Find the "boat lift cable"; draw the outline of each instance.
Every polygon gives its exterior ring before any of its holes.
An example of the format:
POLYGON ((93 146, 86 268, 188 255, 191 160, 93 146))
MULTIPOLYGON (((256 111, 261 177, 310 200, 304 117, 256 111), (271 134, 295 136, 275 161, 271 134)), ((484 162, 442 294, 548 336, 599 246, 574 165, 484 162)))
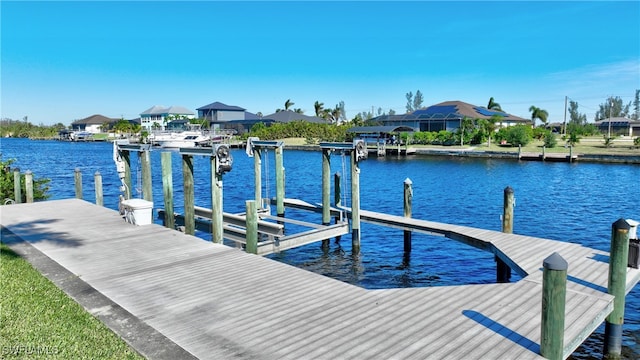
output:
POLYGON ((351 188, 347 185, 350 184, 347 180, 347 178, 349 174, 346 170, 346 155, 344 149, 341 153, 341 157, 342 173, 343 175, 341 180, 342 182, 342 207, 347 207, 348 202, 346 201, 350 200, 350 194, 351 188))

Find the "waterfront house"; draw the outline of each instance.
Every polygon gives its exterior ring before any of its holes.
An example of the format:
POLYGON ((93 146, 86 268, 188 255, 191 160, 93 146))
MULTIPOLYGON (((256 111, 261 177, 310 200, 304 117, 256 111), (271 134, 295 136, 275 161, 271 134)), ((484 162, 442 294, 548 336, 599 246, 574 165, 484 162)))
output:
MULTIPOLYGON (((322 123, 327 122, 323 119, 315 116, 309 116, 289 110, 283 110, 275 113, 263 116, 259 116, 254 114, 250 117, 248 116, 242 120, 231 120, 225 124, 225 128, 235 130, 240 134, 244 133, 250 130, 253 125, 260 123, 269 126, 274 123, 287 123, 295 121, 304 121, 318 123, 322 123)), ((251 114, 246 112, 245 112, 247 114, 251 114)))
POLYGON ((158 128, 164 130, 167 124, 168 123, 174 120, 195 119, 195 113, 181 106, 173 106, 167 107, 156 105, 140 113, 140 120, 142 128, 146 130, 150 130, 154 128, 158 128))
POLYGON ((237 106, 229 105, 219 102, 213 102, 213 103, 197 108, 198 113, 198 117, 209 121, 210 127, 212 129, 234 129, 241 133, 243 129, 250 129, 251 126, 261 119, 258 115, 248 112, 244 108, 237 106))
POLYGON ((279 111, 272 114, 266 115, 261 118, 265 120, 271 122, 285 123, 289 123, 295 121, 304 121, 314 123, 328 123, 325 119, 315 116, 309 116, 289 110, 282 110, 284 111, 279 111))
POLYGON ((412 128, 416 131, 438 131, 445 130, 455 132, 460 126, 464 118, 474 119, 497 119, 496 124, 497 127, 504 127, 516 125, 531 125, 531 120, 525 119, 502 111, 490 110, 485 107, 474 105, 460 101, 445 101, 410 113, 398 115, 384 115, 373 118, 371 121, 387 126, 407 126, 412 128))
POLYGON ((101 133, 112 127, 116 123, 121 119, 119 119, 106 117, 102 115, 96 114, 83 119, 77 120, 71 123, 71 127, 73 131, 80 132, 85 132, 93 134, 101 133))
POLYGON ((610 119, 606 118, 595 122, 596 127, 598 127, 599 131, 604 134, 609 134, 609 129, 612 135, 636 136, 640 136, 640 121, 631 119, 624 117, 614 117, 610 119))

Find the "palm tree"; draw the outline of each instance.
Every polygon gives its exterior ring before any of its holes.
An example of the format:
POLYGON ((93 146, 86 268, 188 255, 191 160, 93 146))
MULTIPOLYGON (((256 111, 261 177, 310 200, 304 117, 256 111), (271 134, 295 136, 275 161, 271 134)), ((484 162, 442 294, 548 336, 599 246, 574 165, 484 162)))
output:
POLYGON ((283 110, 289 110, 290 107, 294 105, 294 101, 293 103, 289 98, 285 103, 285 109, 283 110))
POLYGON ((331 109, 331 114, 332 122, 336 124, 340 123, 339 122, 340 117, 342 113, 340 107, 336 106, 332 111, 331 109))
POLYGON ((324 103, 322 103, 318 101, 317 101, 314 103, 315 113, 317 117, 321 117, 322 112, 323 112, 324 103))
POLYGON ((502 111, 501 107, 499 103, 495 102, 493 97, 490 97, 487 107, 487 109, 491 110, 502 111))
POLYGON ((536 119, 540 119, 543 124, 547 124, 548 112, 544 110, 532 105, 529 109, 529 110, 532 114, 531 118, 533 123, 533 127, 535 127, 535 121, 536 119))

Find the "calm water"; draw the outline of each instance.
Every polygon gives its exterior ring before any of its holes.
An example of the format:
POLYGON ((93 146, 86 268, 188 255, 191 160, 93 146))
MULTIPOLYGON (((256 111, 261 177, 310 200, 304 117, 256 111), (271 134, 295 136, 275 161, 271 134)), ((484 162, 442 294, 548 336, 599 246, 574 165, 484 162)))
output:
MULTIPOLYGON (((413 217, 428 220, 500 230, 504 187, 510 186, 515 190, 514 233, 584 244, 589 247, 609 251, 611 224, 619 218, 640 220, 640 165, 522 162, 512 160, 430 157, 368 159, 360 164, 361 209, 403 215, 403 183, 408 177, 413 183, 413 217)), ((350 236, 344 236, 339 246, 332 242, 329 252, 324 253, 314 244, 269 256, 276 260, 367 288, 415 287, 487 283, 495 282, 495 265, 492 255, 445 238, 414 233, 413 250, 409 258, 403 257, 403 233, 399 230, 362 223, 361 255, 352 256, 350 236)), ((102 174, 105 206, 116 209, 120 186, 112 158, 112 145, 108 143, 72 143, 2 138, 0 148, 3 160, 16 159, 14 166, 33 171, 35 178, 50 178, 51 199, 74 198, 74 169, 79 168, 83 175, 83 197, 94 202, 93 174, 98 171, 102 174)), ((319 152, 284 150, 286 197, 321 203, 321 156, 319 152)), ((244 212, 245 200, 253 199, 253 160, 242 150, 233 150, 233 170, 223 176, 223 199, 225 212, 244 212)), ((636 286, 627 298, 623 338, 624 354, 627 359, 640 358, 640 286, 636 286)), ((208 158, 196 157, 194 161, 196 185, 196 206, 211 207, 208 158)), ((572 357, 577 359, 601 358, 603 330, 602 325, 572 357)), ((160 151, 152 151, 154 204, 156 208, 163 208, 160 151)), ((263 196, 275 197, 275 177, 273 151, 263 161, 263 196)), ((182 212, 182 177, 180 157, 176 151, 173 158, 174 203, 177 211, 182 212)), ((348 182, 349 159, 335 152, 331 158, 332 174, 339 171, 348 182)), ((132 179, 135 197, 140 197, 139 163, 132 153, 132 179)), ((321 223, 320 215, 286 209, 286 216, 321 223)), ((349 203, 350 195, 346 193, 343 202, 349 203)), ((343 192, 349 189, 348 183, 343 183, 343 192)), ((205 239, 211 238, 206 234, 198 234, 205 239)))

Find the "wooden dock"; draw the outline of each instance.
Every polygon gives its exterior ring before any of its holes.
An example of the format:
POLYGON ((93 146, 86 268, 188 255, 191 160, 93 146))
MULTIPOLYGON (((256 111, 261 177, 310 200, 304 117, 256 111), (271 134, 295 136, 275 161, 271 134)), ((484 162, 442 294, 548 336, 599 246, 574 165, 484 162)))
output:
MULTIPOLYGON (((575 244, 419 220, 410 220, 361 211, 363 221, 377 221, 418 231, 437 233, 486 249, 509 261, 524 278, 516 283, 377 290, 367 290, 230 247, 213 243, 157 225, 136 226, 125 222, 118 212, 76 198, 2 207, 1 225, 9 238, 20 239, 65 268, 88 285, 192 355, 201 359, 478 359, 539 359, 542 286, 542 260, 556 251, 569 262, 563 358, 568 357, 613 309, 612 296, 606 294, 608 253, 575 244)), ((640 270, 629 268, 627 272, 627 291, 640 280, 640 270)), ((99 318, 111 310, 107 307, 92 307, 90 302, 82 305, 99 318)), ((120 332, 121 336, 136 346, 135 334, 120 332)), ((146 354, 148 358, 161 359, 169 356, 146 354)))
POLYGON ((415 155, 417 150, 413 147, 409 147, 406 145, 397 144, 375 143, 368 143, 367 148, 368 156, 373 157, 396 156, 400 156, 415 155))
POLYGON ((544 152, 540 153, 534 152, 522 152, 518 154, 520 160, 538 161, 544 161, 567 162, 573 162, 577 160, 578 156, 574 154, 554 153, 544 152))

